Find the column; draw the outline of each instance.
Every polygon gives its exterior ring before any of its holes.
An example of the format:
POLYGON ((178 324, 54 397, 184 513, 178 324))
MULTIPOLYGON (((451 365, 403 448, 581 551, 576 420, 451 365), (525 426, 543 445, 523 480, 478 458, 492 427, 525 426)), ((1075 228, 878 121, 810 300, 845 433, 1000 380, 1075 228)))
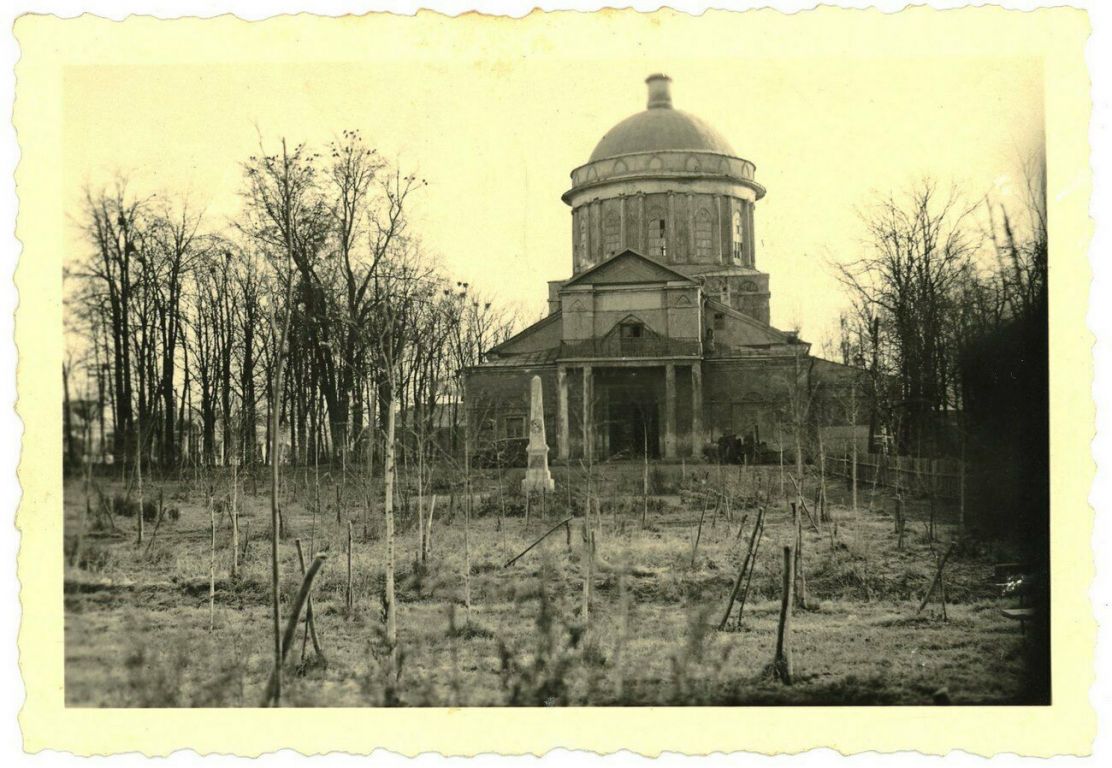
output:
POLYGON ((560 365, 557 369, 558 415, 557 435, 558 441, 558 459, 565 461, 569 460, 569 427, 567 367, 560 365))
POLYGON ((617 252, 620 253, 630 247, 627 241, 627 196, 623 194, 619 198, 619 210, 620 228, 619 247, 617 252))
POLYGON ((688 222, 688 263, 695 263, 699 260, 697 258, 695 222, 696 224, 696 204, 692 194, 687 192, 688 222))
POLYGON ((664 459, 676 459, 676 394, 675 365, 670 363, 665 366, 665 413, 664 436, 664 459))
POLYGON ((703 398, 701 362, 694 362, 691 368, 692 396, 692 426, 691 433, 692 455, 697 459, 702 457, 702 448, 704 439, 703 432, 703 398))
POLYGON ((593 381, 591 365, 584 365, 582 370, 583 374, 583 432, 582 436, 583 446, 583 457, 589 459, 593 457, 592 444, 593 420, 592 416, 593 406, 593 381))

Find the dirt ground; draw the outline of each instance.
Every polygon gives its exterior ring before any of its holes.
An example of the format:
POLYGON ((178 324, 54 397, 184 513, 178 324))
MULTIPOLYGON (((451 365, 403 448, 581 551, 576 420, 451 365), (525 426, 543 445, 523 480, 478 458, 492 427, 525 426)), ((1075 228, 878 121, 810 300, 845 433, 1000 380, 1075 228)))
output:
MULTIPOLYGON (((281 496, 285 523, 280 554, 283 624, 301 580, 294 540, 299 539, 308 557, 323 550, 327 558, 311 593, 322 656, 299 626, 283 679, 284 706, 747 705, 1011 704, 1024 702, 1024 635, 999 609, 1009 604, 993 583, 993 564, 1009 557, 1005 550, 957 537, 956 510, 937 503, 932 541, 927 500, 908 499, 903 546, 899 548, 891 495, 862 488, 855 514, 844 481, 829 481, 827 520, 805 521, 803 552, 807 605, 794 611, 790 636, 795 679, 787 686, 769 672, 776 645, 784 545, 794 543, 792 516, 780 493, 777 468, 683 467, 681 479, 646 500, 603 464, 590 488, 598 502, 588 621, 583 616, 587 559, 582 515, 506 568, 507 561, 568 515, 567 479, 558 475, 556 492, 525 515, 516 475, 479 479, 468 527, 461 497, 440 489, 433 517, 429 558, 419 561, 415 494, 397 514, 399 663, 394 665, 383 641, 384 544, 380 485, 321 472, 319 500, 314 470, 289 471, 281 496), (761 505, 767 513, 741 623, 735 606, 725 631, 718 630, 761 505), (956 543, 945 570, 945 618, 937 595, 917 614, 941 553, 956 543), (352 554, 353 612, 346 611, 348 520, 354 532, 352 554)), ((210 488, 218 508, 231 492, 230 470, 209 477, 147 482, 144 495, 178 511, 146 524, 146 541, 136 546, 136 516, 103 514, 103 499, 125 492, 120 480, 96 479, 87 495, 83 479, 68 480, 65 491, 65 699, 70 706, 258 706, 271 669, 269 497, 264 474, 237 489, 242 553, 238 578, 230 579, 231 525, 222 510, 217 518, 214 605, 210 614, 210 488)), ((571 476, 573 511, 581 511, 586 480, 571 476)))

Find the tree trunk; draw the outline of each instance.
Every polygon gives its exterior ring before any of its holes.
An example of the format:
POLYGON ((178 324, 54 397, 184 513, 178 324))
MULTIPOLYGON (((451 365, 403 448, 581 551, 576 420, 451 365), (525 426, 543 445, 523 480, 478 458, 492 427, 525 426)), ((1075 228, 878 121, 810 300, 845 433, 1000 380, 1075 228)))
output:
POLYGON ((391 655, 396 658, 397 644, 397 623, 395 593, 395 540, 394 517, 396 405, 391 397, 387 405, 384 468, 384 505, 386 550, 385 567, 385 589, 384 600, 385 604, 386 640, 391 655))
POLYGON ((232 490, 230 508, 230 515, 232 534, 232 561, 230 573, 230 578, 234 580, 238 577, 239 541, 238 498, 238 462, 234 462, 232 469, 232 490))
POLYGON ((281 520, 278 500, 280 471, 280 418, 282 395, 284 354, 292 310, 291 298, 287 292, 284 323, 276 345, 275 354, 274 375, 271 385, 270 463, 271 469, 271 599, 274 659, 273 681, 271 699, 278 706, 281 700, 283 649, 280 610, 279 533, 281 520))

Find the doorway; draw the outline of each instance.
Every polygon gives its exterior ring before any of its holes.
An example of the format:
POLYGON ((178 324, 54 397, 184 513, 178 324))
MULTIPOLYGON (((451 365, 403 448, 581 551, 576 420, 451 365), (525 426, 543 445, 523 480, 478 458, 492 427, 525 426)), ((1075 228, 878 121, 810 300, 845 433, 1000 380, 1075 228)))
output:
POLYGON ((603 389, 604 416, 602 453, 605 457, 614 459, 647 457, 660 458, 660 394, 663 385, 661 368, 639 367, 600 371, 599 382, 603 389))

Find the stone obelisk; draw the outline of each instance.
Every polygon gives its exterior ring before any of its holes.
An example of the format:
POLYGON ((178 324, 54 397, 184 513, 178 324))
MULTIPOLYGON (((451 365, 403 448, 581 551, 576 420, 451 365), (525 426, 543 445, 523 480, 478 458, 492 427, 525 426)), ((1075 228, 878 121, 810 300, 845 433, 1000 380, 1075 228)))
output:
POLYGON ((554 490, 554 481, 548 468, 548 455, 549 449, 546 442, 542 394, 542 382, 540 376, 534 376, 531 381, 529 440, 527 448, 527 467, 525 477, 522 482, 522 489, 525 494, 554 490))

